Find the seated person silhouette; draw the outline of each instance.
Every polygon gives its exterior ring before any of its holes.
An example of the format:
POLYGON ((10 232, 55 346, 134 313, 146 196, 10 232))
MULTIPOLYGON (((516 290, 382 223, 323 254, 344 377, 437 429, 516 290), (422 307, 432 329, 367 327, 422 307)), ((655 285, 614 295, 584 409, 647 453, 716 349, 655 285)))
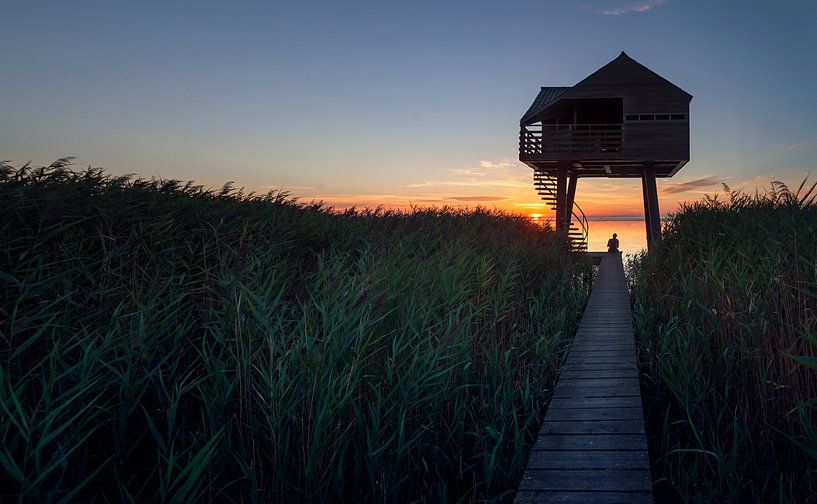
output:
POLYGON ((607 245, 608 249, 608 253, 618 253, 619 251, 619 241, 617 238, 617 234, 613 232, 612 238, 608 240, 607 245))

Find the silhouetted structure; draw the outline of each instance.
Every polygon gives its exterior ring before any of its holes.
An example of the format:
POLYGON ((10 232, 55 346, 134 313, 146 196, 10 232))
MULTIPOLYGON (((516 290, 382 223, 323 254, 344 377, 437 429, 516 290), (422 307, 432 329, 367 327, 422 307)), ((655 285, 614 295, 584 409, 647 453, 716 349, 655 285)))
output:
POLYGON ((655 177, 671 177, 689 161, 689 104, 692 96, 623 53, 573 87, 543 87, 521 120, 519 159, 534 170, 534 183, 543 199, 556 209, 556 229, 568 234, 574 249, 585 250, 587 246, 587 219, 574 200, 578 177, 641 178, 642 184, 648 245, 660 237, 660 217, 655 177))

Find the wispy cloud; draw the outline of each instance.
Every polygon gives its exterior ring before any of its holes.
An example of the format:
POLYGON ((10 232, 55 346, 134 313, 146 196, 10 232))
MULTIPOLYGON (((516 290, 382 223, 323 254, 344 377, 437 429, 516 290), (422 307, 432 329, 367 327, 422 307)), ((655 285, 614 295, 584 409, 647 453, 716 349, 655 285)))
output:
POLYGON ((810 147, 817 146, 817 137, 813 137, 796 143, 782 145, 781 150, 784 152, 789 152, 801 149, 810 147))
POLYGON ((449 169, 450 172, 458 175, 465 176, 474 177, 472 176, 481 177, 486 176, 486 172, 483 170, 468 168, 455 168, 453 169, 449 169))
POLYGON ((600 14, 608 16, 617 16, 633 12, 647 12, 667 2, 667 0, 641 0, 641 1, 626 5, 609 9, 604 9, 596 11, 600 14))
POLYGON ((685 182, 668 185, 660 190, 664 194, 673 194, 691 191, 706 187, 710 187, 722 183, 723 179, 717 177, 709 176, 685 182))
POLYGON ((497 161, 481 160, 478 166, 448 169, 447 172, 457 176, 446 180, 434 180, 410 183, 404 187, 413 189, 439 187, 475 187, 518 188, 531 186, 530 169, 518 163, 505 160, 497 161))
POLYGON ((504 161, 494 162, 487 160, 481 160, 479 165, 483 168, 496 169, 501 169, 508 168, 515 165, 508 161, 504 161))
POLYGON ((450 181, 428 181, 408 184, 406 188, 422 188, 441 187, 445 186, 452 187, 526 187, 531 184, 519 181, 507 180, 495 180, 473 181, 450 181))
POLYGON ((293 191, 314 190, 317 188, 310 186, 292 185, 280 184, 278 185, 260 185, 256 187, 263 189, 273 189, 285 191, 293 191))
POLYGON ((467 202, 479 202, 502 201, 507 200, 512 198, 505 196, 452 196, 445 199, 467 202))

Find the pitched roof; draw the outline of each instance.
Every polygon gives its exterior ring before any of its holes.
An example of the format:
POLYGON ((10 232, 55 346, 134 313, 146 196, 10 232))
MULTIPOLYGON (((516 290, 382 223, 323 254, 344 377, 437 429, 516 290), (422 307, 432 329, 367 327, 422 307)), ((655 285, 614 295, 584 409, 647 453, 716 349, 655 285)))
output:
POLYGON ((576 88, 584 85, 591 84, 599 76, 603 75, 606 71, 618 69, 635 70, 642 72, 642 76, 662 83, 692 98, 692 95, 632 58, 623 51, 622 51, 619 56, 609 62, 576 84, 571 88, 576 88))
POLYGON ((541 87, 540 91, 526 113, 523 116, 520 122, 524 123, 528 120, 533 117, 546 108, 569 90, 572 88, 570 87, 541 87))
POLYGON ((520 120, 520 124, 526 124, 543 111, 556 103, 563 95, 568 94, 565 98, 573 96, 572 90, 586 89, 592 86, 611 72, 618 70, 634 71, 638 74, 640 79, 647 79, 654 82, 659 82, 687 95, 691 100, 692 96, 682 89, 633 59, 623 51, 620 55, 591 74, 572 87, 542 87, 534 102, 520 120))

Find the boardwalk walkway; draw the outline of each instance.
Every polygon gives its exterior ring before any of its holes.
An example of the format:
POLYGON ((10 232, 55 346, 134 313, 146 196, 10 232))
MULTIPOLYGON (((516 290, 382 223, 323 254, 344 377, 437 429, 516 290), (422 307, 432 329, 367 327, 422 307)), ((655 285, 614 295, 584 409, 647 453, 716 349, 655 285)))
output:
POLYGON ((653 503, 650 471, 636 362, 635 347, 628 293, 620 254, 606 254, 602 257, 596 281, 572 347, 565 363, 516 496, 515 503, 653 503))

